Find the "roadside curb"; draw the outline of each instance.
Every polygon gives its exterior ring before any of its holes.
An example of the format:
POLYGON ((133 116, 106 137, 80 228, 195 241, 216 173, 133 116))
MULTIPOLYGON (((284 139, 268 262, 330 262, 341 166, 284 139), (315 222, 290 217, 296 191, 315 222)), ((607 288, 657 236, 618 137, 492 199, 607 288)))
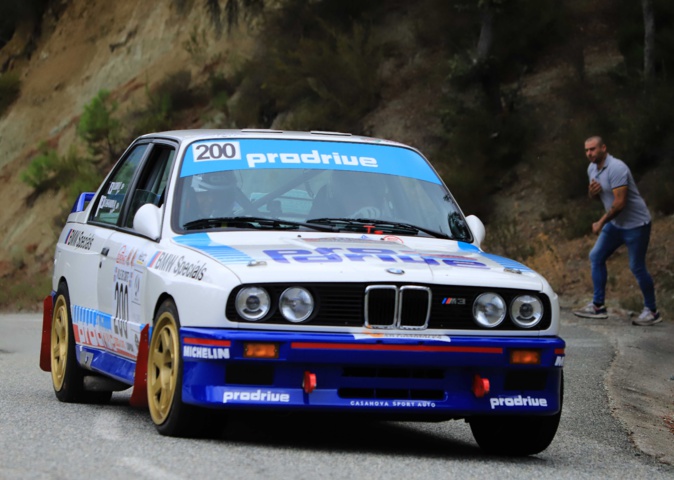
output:
MULTIPOLYGON (((606 376, 606 382, 612 413, 624 426, 633 442, 638 449, 664 463, 674 466, 674 322, 666 318, 659 324, 648 327, 633 326, 627 311, 609 309, 609 318, 605 320, 590 320, 580 319, 583 325, 606 336, 612 344, 616 354, 606 376)), ((562 309, 564 318, 574 318, 570 310, 562 309)))

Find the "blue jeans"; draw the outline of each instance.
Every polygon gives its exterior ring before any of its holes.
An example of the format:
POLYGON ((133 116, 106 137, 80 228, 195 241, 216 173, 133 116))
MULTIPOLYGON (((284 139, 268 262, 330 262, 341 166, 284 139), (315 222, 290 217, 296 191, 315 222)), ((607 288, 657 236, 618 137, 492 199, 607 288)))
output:
POLYGON ((625 244, 628 250, 629 263, 630 269, 635 277, 642 292, 645 306, 651 310, 656 311, 655 293, 653 280, 646 267, 645 259, 650 237, 651 224, 631 229, 625 229, 617 227, 609 222, 603 228, 589 256, 591 264, 591 269, 594 292, 593 302, 598 305, 603 305, 605 300, 605 291, 607 280, 607 270, 606 261, 618 247, 625 244))

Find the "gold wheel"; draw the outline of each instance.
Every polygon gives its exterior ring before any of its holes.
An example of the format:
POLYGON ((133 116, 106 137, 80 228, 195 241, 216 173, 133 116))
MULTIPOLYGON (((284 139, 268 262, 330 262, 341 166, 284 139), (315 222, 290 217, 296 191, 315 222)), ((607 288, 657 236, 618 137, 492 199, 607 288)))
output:
POLYGON ((179 337, 177 321, 171 311, 162 311, 155 324, 149 351, 147 382, 148 399, 151 416, 156 425, 161 425, 166 421, 170 413, 176 393, 178 380, 180 354, 179 349, 179 337))
POLYGON ((54 389, 61 392, 65 380, 68 356, 69 330, 69 316, 67 303, 64 295, 59 295, 56 300, 52 322, 51 331, 51 372, 54 389))

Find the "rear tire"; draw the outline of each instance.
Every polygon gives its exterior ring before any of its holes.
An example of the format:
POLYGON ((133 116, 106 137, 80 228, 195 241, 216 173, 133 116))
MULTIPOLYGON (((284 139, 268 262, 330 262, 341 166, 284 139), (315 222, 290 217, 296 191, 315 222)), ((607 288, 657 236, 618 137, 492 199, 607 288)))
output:
POLYGON ((532 415, 516 416, 491 416, 475 417, 468 420, 474 437, 481 449, 490 454, 512 456, 525 456, 540 453, 550 445, 557 431, 561 416, 564 388, 564 381, 562 372, 560 391, 560 412, 550 416, 536 416, 532 415))
POLYGON ((204 432, 206 421, 206 411, 197 407, 182 402, 182 362, 179 333, 180 326, 177 308, 172 300, 166 300, 161 305, 155 317, 148 357, 147 386, 148 401, 150 413, 157 430, 161 435, 180 437, 188 437, 199 436, 204 432))
POLYGON ((61 283, 58 288, 55 300, 52 318, 50 352, 52 381, 56 397, 62 402, 71 403, 105 403, 109 401, 112 395, 112 391, 85 391, 84 386, 85 371, 78 364, 75 349, 75 340, 72 322, 68 288, 65 283, 61 283))

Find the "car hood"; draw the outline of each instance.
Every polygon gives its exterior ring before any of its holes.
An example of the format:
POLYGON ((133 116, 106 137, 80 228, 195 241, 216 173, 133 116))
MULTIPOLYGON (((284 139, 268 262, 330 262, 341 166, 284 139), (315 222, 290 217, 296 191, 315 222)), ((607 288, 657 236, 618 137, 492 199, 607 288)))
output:
POLYGON ((540 275, 522 264, 506 258, 486 253, 470 243, 418 237, 399 237, 388 235, 326 234, 307 232, 247 232, 232 232, 196 233, 174 237, 171 242, 207 256, 233 272, 242 283, 297 282, 410 282, 426 284, 446 284, 516 288, 541 291, 544 287, 544 281, 540 275))

